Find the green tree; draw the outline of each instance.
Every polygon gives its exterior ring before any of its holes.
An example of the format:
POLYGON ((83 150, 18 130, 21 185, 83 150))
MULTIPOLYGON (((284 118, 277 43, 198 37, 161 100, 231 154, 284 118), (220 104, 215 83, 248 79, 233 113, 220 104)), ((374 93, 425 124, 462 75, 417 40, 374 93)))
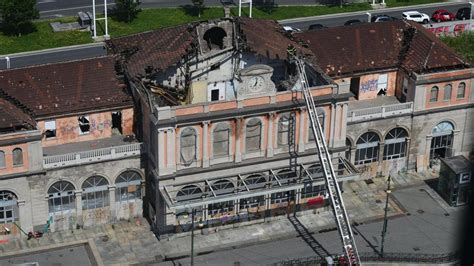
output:
POLYGON ((201 10, 204 6, 204 1, 202 0, 192 0, 192 2, 194 6, 197 10, 198 16, 200 19, 201 15, 201 10))
POLYGON ((123 22, 130 22, 137 17, 138 13, 142 10, 139 7, 140 3, 139 0, 116 0, 115 3, 115 7, 113 11, 113 15, 116 20, 123 22))
POLYGON ((36 8, 36 0, 0 0, 0 13, 2 17, 2 28, 5 34, 14 34, 20 36, 22 34, 29 33, 35 30, 35 26, 31 21, 39 17, 39 12, 36 8))
POLYGON ((466 31, 464 33, 459 36, 453 37, 442 37, 441 40, 446 44, 452 48, 458 53, 460 54, 472 64, 474 64, 474 32, 466 31))

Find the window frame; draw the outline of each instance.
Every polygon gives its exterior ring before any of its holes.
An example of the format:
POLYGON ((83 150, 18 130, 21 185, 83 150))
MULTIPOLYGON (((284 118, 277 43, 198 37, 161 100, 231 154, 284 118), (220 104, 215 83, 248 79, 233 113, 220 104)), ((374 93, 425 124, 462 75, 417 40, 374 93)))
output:
POLYGON ((180 136, 179 141, 180 145, 179 154, 179 161, 181 165, 186 166, 186 167, 191 166, 196 163, 197 159, 198 150, 198 135, 196 129, 193 127, 184 127, 180 132, 180 136), (189 151, 193 150, 193 153, 190 159, 191 160, 185 160, 187 159, 183 157, 183 152, 185 149, 189 149, 189 151), (191 144, 187 145, 183 145, 184 141, 184 138, 189 138, 193 138, 192 146, 191 144), (187 130, 188 131, 193 133, 185 136, 182 135, 188 134, 187 130))
POLYGON ((429 101, 432 102, 437 102, 439 98, 439 87, 437 86, 433 86, 430 90, 430 96, 429 101), (434 91, 436 94, 436 95, 434 98, 433 95, 434 91))
POLYGON ((262 148, 262 138, 263 124, 260 118, 250 118, 247 122, 245 126, 245 153, 248 154, 257 153, 261 152, 262 148), (249 149, 249 143, 250 143, 249 139, 253 139, 254 138, 258 138, 258 147, 256 148, 249 149), (255 132, 258 132, 258 134, 252 135, 249 134, 249 127, 256 127, 255 132), (252 121, 256 121, 255 124, 249 125, 252 121), (258 131, 257 129, 258 126, 258 131))
POLYGON ((48 210, 49 214, 63 214, 75 211, 76 209, 76 202, 75 189, 74 185, 70 182, 66 181, 58 181, 50 185, 48 189, 48 210), (56 204, 56 200, 59 200, 60 204, 58 205, 56 204), (67 197, 68 204, 63 204, 66 200, 67 197), (57 205, 60 208, 56 208, 57 205), (67 188, 71 187, 71 189, 67 188))
POLYGON ((121 203, 128 202, 132 202, 136 200, 140 200, 142 196, 142 179, 141 175, 137 172, 132 170, 126 170, 118 175, 115 181, 115 201, 121 203), (130 191, 130 188, 134 188, 136 191, 130 191), (127 197, 122 197, 125 195, 127 197))
POLYGON ((213 139, 212 144, 212 157, 215 158, 219 158, 226 157, 230 156, 230 146, 231 132, 231 128, 228 123, 224 122, 219 122, 221 123, 217 123, 212 132, 213 139), (225 143, 228 144, 224 147, 226 147, 226 152, 222 152, 216 153, 216 145, 224 145, 225 143), (219 133, 221 133, 222 132, 227 132, 226 137, 227 138, 220 139, 219 133))
POLYGON ((56 124, 56 120, 45 120, 44 123, 44 130, 43 134, 45 135, 46 139, 51 139, 56 138, 56 130, 57 132, 56 124), (52 135, 48 136, 49 134, 46 132, 51 132, 52 135))
POLYGON ((361 165, 376 162, 378 161, 379 153, 380 137, 374 132, 369 131, 363 134, 357 139, 356 146, 356 153, 355 158, 354 165, 361 165), (370 159, 368 156, 370 150, 370 159), (361 159, 361 155, 364 157, 361 159), (364 139, 365 135, 367 137, 364 139))
POLYGON ((109 183, 107 179, 102 176, 96 175, 88 178, 83 182, 81 187, 82 191, 82 210, 91 210, 100 208, 104 208, 110 206, 109 183), (105 184, 102 184, 102 181, 105 181, 105 184))
POLYGON ((91 133, 90 116, 88 115, 80 115, 82 116, 78 116, 78 125, 79 135, 86 135, 91 133), (83 131, 81 127, 81 123, 83 127, 88 127, 88 129, 87 131, 83 131), (81 118, 83 118, 88 121, 86 122, 81 122, 81 120, 81 118))
POLYGON ((405 158, 407 153, 407 142, 408 134, 406 130, 402 128, 398 127, 389 131, 385 137, 384 143, 384 147, 383 160, 391 160, 401 158, 405 158))
POLYGON ((2 150, 0 150, 0 169, 6 168, 6 161, 5 152, 2 150), (2 161, 3 163, 3 164, 1 163, 2 161))
POLYGON ((452 87, 454 87, 450 84, 446 84, 444 87, 444 91, 443 100, 445 101, 449 101, 451 99, 452 95, 452 87), (449 90, 449 97, 447 97, 448 93, 447 93, 449 90))
POLYGON ((466 83, 462 82, 458 84, 458 86, 456 96, 457 99, 463 99, 465 98, 466 90, 466 83), (462 88, 462 93, 460 96, 460 89, 462 88), (462 87, 461 86, 462 84, 462 87))
POLYGON ((19 147, 17 147, 12 150, 12 157, 13 167, 20 167, 24 165, 23 152, 23 150, 19 147), (22 160, 20 162, 16 162, 16 160, 15 156, 19 156, 18 158, 22 160), (17 151, 19 151, 19 155, 15 155, 16 150, 17 151))

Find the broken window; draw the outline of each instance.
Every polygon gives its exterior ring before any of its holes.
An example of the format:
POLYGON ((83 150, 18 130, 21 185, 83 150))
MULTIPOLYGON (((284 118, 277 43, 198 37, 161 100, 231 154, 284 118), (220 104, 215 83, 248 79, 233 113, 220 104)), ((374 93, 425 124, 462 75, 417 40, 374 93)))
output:
POLYGON ((141 198, 141 178, 140 174, 134 171, 125 171, 118 176, 115 183, 116 187, 115 191, 116 195, 115 198, 116 202, 126 202, 141 198))
MULTIPOLYGON (((290 124, 295 122, 294 116, 289 113, 284 113, 286 114, 282 114, 279 120, 278 124, 277 143, 279 148, 287 146, 290 142, 290 137, 294 138, 294 134, 290 134, 290 124)), ((295 128, 294 124, 291 127, 294 132, 295 128)))
POLYGON ((256 118, 250 120, 247 124, 246 129, 246 152, 252 152, 259 151, 261 148, 261 134, 262 124, 260 120, 256 118))
POLYGON ((223 49, 224 47, 224 38, 227 36, 226 31, 219 27, 214 27, 206 31, 203 37, 207 44, 209 50, 218 49, 223 49))
POLYGON ((23 153, 21 148, 15 148, 13 151, 13 166, 22 166, 23 164, 23 153))
POLYGON ((119 111, 115 112, 112 112, 112 129, 113 133, 122 134, 122 113, 119 111), (114 132, 114 130, 116 131, 118 132, 114 132))
POLYGON ((387 91, 388 75, 389 74, 382 74, 384 75, 379 75, 377 85, 378 92, 377 95, 386 95, 387 91))
POLYGON ((229 145, 230 129, 228 124, 226 123, 218 123, 214 130, 213 137, 213 156, 215 157, 224 156, 228 156, 229 154, 229 145))
MULTIPOLYGON (((317 108, 317 110, 318 120, 321 126, 323 134, 325 131, 325 111, 321 108, 317 108)), ((313 130, 311 125, 311 121, 312 120, 308 119, 308 140, 309 142, 313 142, 315 141, 315 137, 313 133, 313 130)), ((315 127, 317 128, 316 124, 315 127)))
POLYGON ((218 101, 219 99, 219 89, 213 89, 215 90, 211 90, 211 101, 218 101))
POLYGON ((402 158, 406 156, 406 139, 408 135, 406 131, 402 128, 397 128, 390 130, 385 139, 384 150, 383 160, 389 160, 398 158, 402 158))
POLYGON ((101 208, 109 206, 109 198, 108 181, 104 177, 98 176, 93 176, 84 181, 82 188, 83 191, 82 196, 82 206, 83 210, 101 208))
POLYGON ((378 135, 372 132, 367 132, 362 135, 357 141, 356 146, 356 154, 355 163, 356 165, 360 164, 364 164, 378 161, 379 143, 380 139, 379 139, 378 135))
POLYGON ((53 184, 48 190, 48 199, 49 213, 62 213, 70 211, 76 209, 75 202, 75 192, 74 194, 75 189, 73 185, 69 182, 65 181, 60 181, 53 184))
POLYGON ((0 192, 0 224, 4 224, 13 222, 17 220, 18 220, 18 211, 17 196, 13 193, 9 191, 3 190, 1 191, 0 192))
POLYGON ((196 132, 193 128, 189 127, 187 127, 182 131, 180 141, 180 147, 181 147, 180 151, 181 163, 184 165, 188 166, 193 162, 196 160, 196 132))
POLYGON ((5 155, 4 151, 0 151, 0 168, 4 168, 6 167, 5 160, 5 155))
POLYGON ((444 95, 443 99, 446 101, 449 101, 451 98, 452 90, 452 86, 451 84, 447 84, 446 86, 445 84, 444 91, 444 95))
POLYGON ((90 131, 90 127, 89 116, 79 116, 78 120, 79 124, 79 134, 88 134, 90 131))
POLYGON ((442 122, 437 125, 432 131, 432 136, 430 152, 430 159, 433 159, 450 157, 452 151, 453 139, 453 133, 454 127, 452 123, 445 121, 447 122, 442 122))
POLYGON ((55 120, 50 120, 52 121, 45 121, 45 130, 44 134, 46 138, 51 138, 56 137, 56 125, 55 120))
POLYGON ((460 99, 464 98, 465 96, 465 92, 466 84, 463 82, 461 82, 458 86, 457 94, 457 98, 460 99))
POLYGON ((438 96, 439 88, 436 86, 435 86, 431 88, 430 95, 430 102, 437 102, 438 100, 438 96))

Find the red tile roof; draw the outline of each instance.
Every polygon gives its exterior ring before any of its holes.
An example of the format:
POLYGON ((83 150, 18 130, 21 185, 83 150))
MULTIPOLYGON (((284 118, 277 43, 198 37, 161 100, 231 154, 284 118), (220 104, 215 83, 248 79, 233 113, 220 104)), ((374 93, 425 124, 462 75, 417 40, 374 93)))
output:
POLYGON ((133 77, 146 75, 145 69, 149 67, 158 72, 165 70, 174 64, 178 63, 182 57, 188 54, 188 48, 191 48, 191 43, 193 42, 194 36, 190 29, 192 29, 192 25, 180 25, 180 26, 165 28, 143 33, 112 39, 108 41, 108 45, 113 52, 117 54, 121 54, 125 56, 127 71, 133 77))
POLYGON ((239 18, 240 28, 248 50, 264 57, 272 59, 276 59, 287 60, 287 50, 289 45, 296 47, 301 52, 305 54, 312 54, 310 50, 302 47, 286 35, 287 34, 279 23, 273 20, 255 19, 244 17, 239 18))
POLYGON ((23 110, 7 100, 0 98, 0 131, 2 132, 9 131, 13 131, 21 129, 34 129, 36 125, 35 121, 27 114, 23 110))
POLYGON ((400 66, 404 67, 407 71, 420 72, 432 71, 444 67, 464 67, 464 63, 456 53, 422 26, 415 23, 400 21, 391 21, 393 22, 372 23, 350 26, 343 26, 300 33, 295 34, 296 38, 306 43, 315 55, 314 63, 319 65, 325 73, 333 77, 348 75, 352 73, 363 72, 382 69, 395 68, 400 66), (429 48, 433 42, 433 48, 429 48))
POLYGON ((74 112, 88 112, 100 109, 132 106, 133 102, 125 87, 119 83, 115 70, 115 60, 111 57, 100 57, 91 59, 44 65, 10 70, 0 71, 0 88, 4 93, 3 98, 7 97, 16 101, 30 111, 38 118, 46 116, 56 116, 74 112))

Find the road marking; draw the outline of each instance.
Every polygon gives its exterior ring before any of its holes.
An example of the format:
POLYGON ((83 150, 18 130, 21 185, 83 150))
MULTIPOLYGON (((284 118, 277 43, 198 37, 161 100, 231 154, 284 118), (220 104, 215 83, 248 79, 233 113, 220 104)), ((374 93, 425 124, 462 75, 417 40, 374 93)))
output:
POLYGON ((40 0, 42 1, 37 1, 37 4, 41 4, 48 3, 56 2, 56 0, 40 0))
MULTIPOLYGON (((92 8, 92 5, 88 5, 90 6, 84 6, 68 8, 60 9, 51 10, 43 11, 38 12, 41 14, 56 12, 67 11, 72 10, 83 9, 87 9, 92 8)), ((115 3, 110 3, 106 5, 110 7, 112 6, 115 6, 115 3)), ((105 5, 103 4, 99 4, 95 6, 97 7, 95 8, 99 7, 103 7, 105 5)))

